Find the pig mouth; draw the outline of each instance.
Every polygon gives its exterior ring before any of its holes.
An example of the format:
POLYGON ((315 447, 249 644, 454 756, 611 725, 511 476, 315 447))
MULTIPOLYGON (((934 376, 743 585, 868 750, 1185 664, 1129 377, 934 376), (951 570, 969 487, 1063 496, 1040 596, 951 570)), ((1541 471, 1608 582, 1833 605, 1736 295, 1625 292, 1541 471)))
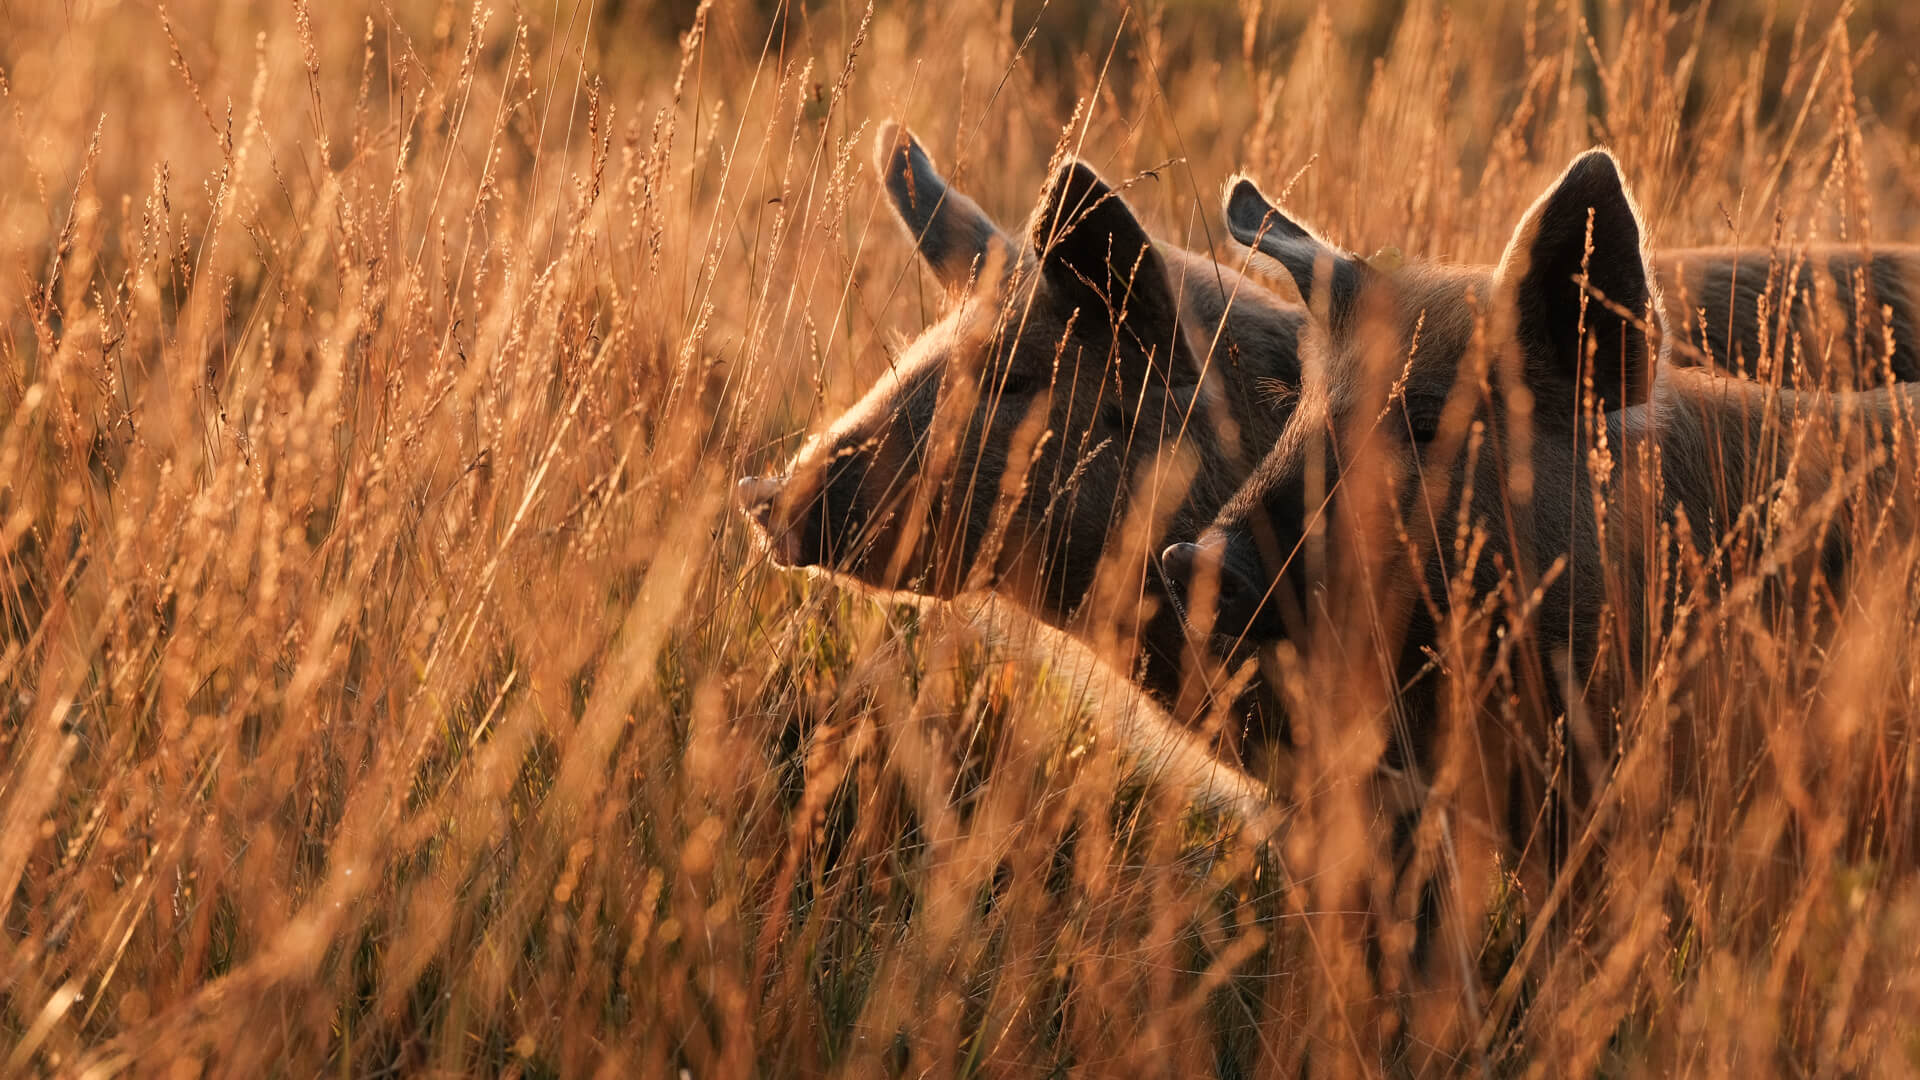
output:
POLYGON ((834 515, 825 503, 828 493, 823 491, 803 500, 791 500, 788 495, 788 478, 751 476, 736 482, 734 494, 736 507, 749 520, 776 564, 789 569, 816 569, 864 580, 868 568, 871 538, 848 543, 837 539, 852 530, 845 511, 834 515))
POLYGON ((791 568, 806 565, 800 533, 794 524, 780 521, 776 512, 776 502, 784 485, 780 479, 760 476, 747 476, 737 482, 734 493, 736 506, 751 523, 777 564, 791 568))
POLYGON ((795 505, 789 505, 787 477, 746 476, 735 483, 734 506, 744 516, 773 562, 782 568, 823 572, 869 589, 920 594, 930 586, 918 547, 905 567, 889 567, 889 559, 900 554, 893 545, 899 542, 897 519, 901 509, 892 501, 880 508, 824 506, 825 493, 817 494, 795 505), (835 536, 856 533, 853 540, 838 543, 835 536))

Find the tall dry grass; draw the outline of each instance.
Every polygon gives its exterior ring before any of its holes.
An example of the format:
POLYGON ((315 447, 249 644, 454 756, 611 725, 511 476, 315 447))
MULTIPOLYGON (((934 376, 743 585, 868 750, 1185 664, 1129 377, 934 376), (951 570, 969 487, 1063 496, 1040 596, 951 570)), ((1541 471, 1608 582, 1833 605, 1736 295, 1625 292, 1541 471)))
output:
MULTIPOLYGON (((1782 638, 1775 623, 1716 611, 1626 724, 1627 754, 1598 895, 1549 940, 1539 897, 1508 883, 1464 962, 1494 996, 1423 1003, 1377 981, 1352 913, 1322 902, 1387 873, 1387 840, 1347 784, 1379 751, 1364 738, 1300 746, 1279 795, 1292 821, 1199 808, 1151 776, 1064 644, 1050 663, 955 618, 767 567, 723 502, 732 477, 768 466, 860 392, 942 304, 879 200, 864 159, 879 118, 910 121, 960 185, 1010 225, 1025 216, 1064 122, 1086 101, 1080 150, 1110 176, 1158 175, 1128 192, 1167 240, 1214 245, 1217 184, 1238 166, 1288 189, 1289 208, 1351 246, 1484 261, 1568 154, 1600 140, 1617 149, 1660 245, 1914 238, 1920 222, 1920 24, 1892 0, 1802 11, 1508 1, 1459 10, 1359 1, 1327 8, 767 5, 236 5, 232 3, 0 5, 0 611, 0 898, 0 1074, 946 1074, 1251 1075, 1374 1071, 1421 1007, 1470 1009, 1477 1037, 1453 1066, 1534 1073, 1902 1075, 1920 1069, 1920 879, 1915 866, 1913 625, 1920 558, 1892 559, 1831 640, 1782 638)), ((1351 718, 1323 716, 1297 730, 1341 735, 1351 718)))

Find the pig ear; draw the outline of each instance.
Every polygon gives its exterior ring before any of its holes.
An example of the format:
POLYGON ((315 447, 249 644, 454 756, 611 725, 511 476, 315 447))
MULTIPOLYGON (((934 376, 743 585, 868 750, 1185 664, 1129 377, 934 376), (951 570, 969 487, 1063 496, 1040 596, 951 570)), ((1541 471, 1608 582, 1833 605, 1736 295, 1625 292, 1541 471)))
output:
POLYGON ((1230 179, 1223 206, 1227 229, 1235 241, 1278 263, 1291 277, 1309 308, 1331 323, 1342 323, 1352 312, 1367 266, 1360 260, 1319 239, 1311 230, 1293 221, 1266 198, 1251 179, 1241 176, 1230 179))
POLYGON ((1643 249, 1639 217, 1611 154, 1598 148, 1581 155, 1523 217, 1502 258, 1495 281, 1502 303, 1509 304, 1515 345, 1522 351, 1529 380, 1577 409, 1581 379, 1590 374, 1601 409, 1608 411, 1645 402, 1652 380, 1652 357, 1646 333, 1613 309, 1631 312, 1635 319, 1646 319, 1653 288, 1643 249), (1580 278, 1604 299, 1587 292, 1580 278), (1586 299, 1582 335, 1582 296, 1586 299))
POLYGON ((1012 247, 977 203, 949 187, 919 143, 902 125, 889 121, 881 125, 875 146, 875 166, 897 215, 914 240, 917 249, 941 282, 949 287, 961 287, 986 270, 990 255, 997 252, 1003 268, 1011 266, 1012 247))
POLYGON ((1079 311, 1080 324, 1090 329, 1096 324, 1110 332, 1124 359, 1150 364, 1171 381, 1189 381, 1196 372, 1179 321, 1180 310, 1161 255, 1125 200, 1088 165, 1075 159, 1059 169, 1052 178, 1031 226, 1031 241, 1039 257, 1042 274, 1057 296, 1079 311))

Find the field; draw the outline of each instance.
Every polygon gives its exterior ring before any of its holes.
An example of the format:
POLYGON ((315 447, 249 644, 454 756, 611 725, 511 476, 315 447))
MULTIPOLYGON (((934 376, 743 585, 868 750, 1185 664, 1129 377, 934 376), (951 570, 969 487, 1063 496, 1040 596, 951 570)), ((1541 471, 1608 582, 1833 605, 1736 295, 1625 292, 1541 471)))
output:
POLYGON ((1209 772, 1204 733, 1182 732, 1068 640, 774 566, 728 501, 736 477, 771 470, 861 394, 949 300, 919 264, 868 164, 880 123, 908 122, 959 188, 1017 231, 1063 147, 1113 179, 1159 238, 1243 261, 1220 230, 1220 187, 1239 169, 1350 249, 1489 263, 1529 203, 1575 153, 1601 142, 1616 152, 1656 247, 1920 241, 1920 9, 1898 0, 1832 5, 1502 0, 1445 10, 1427 1, 899 4, 557 0, 551 3, 0 2, 0 1076, 1445 1075, 1899 1076, 1920 1073, 1920 543, 1889 543, 1820 632, 1738 579, 1687 609, 1650 675, 1612 716, 1618 764, 1563 889, 1549 893, 1471 843, 1424 835, 1423 858, 1454 858, 1492 897, 1435 980, 1404 977, 1408 922, 1368 918, 1396 905, 1388 832, 1363 794, 1386 740, 1324 690, 1367 672, 1286 667, 1292 742, 1255 762, 1270 801, 1209 772))

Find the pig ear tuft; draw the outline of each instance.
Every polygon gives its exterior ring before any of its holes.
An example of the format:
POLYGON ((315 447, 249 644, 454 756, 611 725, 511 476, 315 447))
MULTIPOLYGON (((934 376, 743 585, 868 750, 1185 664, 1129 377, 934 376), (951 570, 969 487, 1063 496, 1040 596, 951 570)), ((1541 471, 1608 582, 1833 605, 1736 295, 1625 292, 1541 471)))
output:
POLYGON ((1239 176, 1230 179, 1222 205, 1228 231, 1236 242, 1279 264, 1294 281, 1303 300, 1330 323, 1342 323, 1353 309, 1367 267, 1359 260, 1323 241, 1272 204, 1249 177, 1239 176))
POLYGON ((985 271, 992 255, 997 252, 1004 266, 1010 264, 1011 248, 1002 233, 976 202, 950 187, 923 148, 903 126, 890 120, 880 125, 875 144, 875 167, 896 214, 914 240, 917 249, 935 275, 949 288, 960 288, 985 271))
POLYGON ((1590 375, 1601 410, 1608 411, 1645 402, 1651 385, 1653 357, 1646 332, 1614 309, 1630 312, 1635 320, 1647 318, 1654 288, 1643 250, 1641 221, 1612 155, 1601 148, 1580 155, 1526 213, 1510 241, 1496 275, 1503 302, 1510 305, 1514 339, 1525 360, 1528 377, 1545 384, 1554 395, 1576 408, 1579 395, 1559 392, 1570 380, 1577 386, 1590 375))

